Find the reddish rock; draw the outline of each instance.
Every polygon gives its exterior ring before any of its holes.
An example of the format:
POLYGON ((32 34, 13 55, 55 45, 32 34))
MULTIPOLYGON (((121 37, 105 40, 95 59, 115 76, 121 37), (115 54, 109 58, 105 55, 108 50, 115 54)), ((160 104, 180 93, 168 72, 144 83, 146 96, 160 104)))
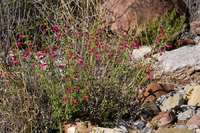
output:
POLYGON ((146 89, 141 92, 139 96, 140 97, 138 97, 141 102, 152 101, 156 101, 156 99, 163 95, 165 95, 172 91, 174 91, 174 86, 172 85, 163 84, 155 83, 150 83, 146 88, 146 89))
POLYGON ((199 127, 200 125, 200 110, 193 116, 192 117, 192 118, 187 121, 186 126, 190 129, 194 129, 192 128, 199 127))
POLYGON ((103 9, 107 10, 111 17, 112 21, 111 30, 115 32, 119 35, 123 35, 121 36, 127 35, 127 34, 131 27, 135 27, 137 23, 138 24, 142 24, 147 21, 151 20, 157 15, 162 15, 167 11, 172 11, 175 7, 178 13, 178 14, 182 14, 185 12, 186 8, 186 7, 185 3, 181 0, 162 0, 164 1, 158 0, 108 0, 102 5, 102 9, 103 9))
POLYGON ((190 31, 193 33, 200 35, 200 18, 190 23, 190 31))
POLYGON ((152 119, 151 124, 155 124, 159 127, 166 127, 171 125, 176 119, 176 117, 173 111, 171 110, 165 112, 161 112, 152 119))

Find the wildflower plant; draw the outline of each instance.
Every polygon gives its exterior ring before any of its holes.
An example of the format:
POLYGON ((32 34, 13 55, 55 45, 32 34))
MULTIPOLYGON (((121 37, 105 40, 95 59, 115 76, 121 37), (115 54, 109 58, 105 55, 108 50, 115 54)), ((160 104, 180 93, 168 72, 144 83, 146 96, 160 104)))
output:
MULTIPOLYGON (((114 36, 108 37, 108 26, 104 18, 100 14, 98 19, 92 19, 93 23, 88 26, 88 20, 77 24, 73 23, 65 23, 63 12, 60 14, 62 19, 55 22, 50 22, 50 19, 46 19, 35 22, 33 27, 24 22, 24 24, 16 28, 13 34, 11 47, 9 50, 9 62, 7 65, 2 63, 0 67, 0 75, 1 95, 0 100, 5 102, 0 104, 1 109, 11 115, 10 120, 19 122, 19 128, 14 132, 19 132, 20 127, 23 127, 23 132, 31 132, 39 128, 43 129, 61 126, 65 122, 71 122, 77 120, 89 120, 100 125, 107 125, 106 123, 113 121, 115 118, 120 117, 129 110, 134 109, 136 98, 139 91, 146 83, 152 79, 151 74, 154 70, 151 66, 152 62, 148 63, 141 62, 138 64, 132 64, 131 54, 133 49, 138 49, 139 47, 137 43, 129 41, 125 42, 114 36), (41 127, 42 123, 37 125, 37 121, 44 121, 41 127), (12 103, 8 107, 7 103, 12 103), (36 33, 31 31, 38 31, 36 33), (25 126, 20 126, 24 124, 25 122, 25 126), (32 100, 34 104, 31 104, 32 100)), ((153 45, 155 47, 162 45, 162 47, 169 47, 164 39, 158 40, 159 37, 165 38, 171 37, 167 30, 162 27, 156 29, 156 33, 152 33, 152 39, 147 29, 146 39, 156 41, 159 43, 154 42, 153 45)), ((73 0, 66 4, 61 3, 63 6, 73 4, 73 0)), ((150 54, 143 57, 147 58, 152 56, 150 54)), ((0 114, 0 119, 5 117, 0 114)), ((141 33, 141 38, 144 39, 144 37, 141 33)), ((145 40, 141 40, 146 44, 145 40)), ((10 125, 14 125, 11 121, 10 125)), ((43 18, 46 15, 42 14, 43 18)), ((159 46, 158 50, 162 49, 159 46)))

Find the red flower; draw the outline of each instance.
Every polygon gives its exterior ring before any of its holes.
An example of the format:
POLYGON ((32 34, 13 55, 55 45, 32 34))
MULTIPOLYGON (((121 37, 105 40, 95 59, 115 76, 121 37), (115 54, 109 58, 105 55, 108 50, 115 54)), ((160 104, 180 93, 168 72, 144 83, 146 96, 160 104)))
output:
POLYGON ((23 39, 23 35, 19 35, 19 38, 22 39, 23 39))
POLYGON ((76 74, 75 73, 74 78, 78 78, 78 74, 76 74))
POLYGON ((144 76, 148 79, 152 79, 153 78, 148 75, 146 75, 144 76))
POLYGON ((85 46, 88 47, 89 45, 89 43, 86 43, 85 46))
POLYGON ((68 95, 72 92, 69 90, 71 89, 67 90, 67 95, 68 95))
POLYGON ((88 102, 88 97, 87 99, 84 95, 83 98, 85 101, 86 102, 88 102))
POLYGON ((64 99, 63 102, 66 103, 67 99, 64 99))
POLYGON ((142 68, 142 66, 138 66, 138 68, 142 68))
POLYGON ((74 99, 71 101, 75 104, 77 104, 77 101, 74 99))
POLYGON ((128 47, 124 45, 124 46, 119 47, 121 48, 119 49, 124 50, 128 47))
POLYGON ((83 60, 79 58, 78 60, 81 65, 83 62, 83 60))
POLYGON ((100 57, 99 56, 95 56, 96 61, 100 60, 100 57))
POLYGON ((171 47, 172 49, 172 46, 167 44, 165 44, 165 47, 170 49, 171 47))
POLYGON ((90 49, 89 52, 90 54, 94 53, 94 49, 90 49))
POLYGON ((67 60, 70 60, 72 56, 72 52, 67 58, 67 60))
POLYGON ((164 33, 163 32, 162 28, 161 30, 160 28, 160 34, 164 33))
POLYGON ((45 26, 45 24, 40 24, 41 27, 45 26))
POLYGON ((76 91, 79 91, 81 89, 79 88, 75 88, 76 91))

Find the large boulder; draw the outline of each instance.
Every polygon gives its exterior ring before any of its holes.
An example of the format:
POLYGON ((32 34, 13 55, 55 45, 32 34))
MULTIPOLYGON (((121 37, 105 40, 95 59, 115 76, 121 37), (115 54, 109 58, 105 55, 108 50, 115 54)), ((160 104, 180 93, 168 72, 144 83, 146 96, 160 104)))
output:
POLYGON ((122 36, 127 35, 127 34, 131 27, 137 26, 135 25, 138 24, 142 24, 147 21, 152 20, 157 14, 158 16, 162 15, 167 11, 171 11, 175 8, 176 8, 178 15, 182 14, 186 12, 186 4, 181 0, 155 0, 107 0, 102 6, 101 5, 102 9, 107 10, 112 21, 111 30, 122 36))
POLYGON ((200 81, 200 72, 199 74, 200 68, 200 45, 195 45, 197 46, 186 46, 170 51, 169 51, 158 57, 158 61, 155 65, 155 69, 153 77, 154 79, 158 79, 163 82, 168 83, 170 83, 178 85, 185 85, 192 82, 197 83, 200 81))

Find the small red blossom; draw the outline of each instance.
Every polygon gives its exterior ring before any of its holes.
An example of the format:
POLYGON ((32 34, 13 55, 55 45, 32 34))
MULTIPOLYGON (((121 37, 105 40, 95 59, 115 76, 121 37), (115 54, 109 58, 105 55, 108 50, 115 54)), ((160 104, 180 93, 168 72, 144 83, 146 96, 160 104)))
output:
POLYGON ((138 66, 138 68, 142 68, 142 66, 138 66))
POLYGON ((85 46, 88 47, 89 45, 89 43, 86 43, 85 46))
POLYGON ((146 75, 144 76, 148 79, 152 79, 153 78, 148 75, 146 75))
POLYGON ((95 56, 96 61, 100 60, 100 57, 99 56, 95 56))
POLYGON ((21 39, 23 39, 23 35, 20 34, 19 37, 21 39))
POLYGON ((6 82, 5 85, 7 88, 9 86, 8 82, 6 82))
POLYGON ((161 33, 159 34, 163 34, 163 30, 161 28, 159 32, 161 33))
POLYGON ((110 55, 111 58, 114 57, 114 52, 111 52, 110 55))
POLYGON ((12 59, 16 59, 18 57, 16 55, 15 55, 8 56, 12 59))
POLYGON ((161 35, 162 38, 167 38, 169 36, 165 35, 161 35))
POLYGON ((82 32, 78 32, 78 35, 82 35, 82 32))
POLYGON ((155 41, 158 43, 160 43, 160 38, 159 38, 155 41))
POLYGON ((61 33, 57 33, 57 37, 58 41, 62 36, 61 33))
POLYGON ((88 97, 87 99, 84 95, 83 98, 85 101, 86 102, 88 102, 88 97))
POLYGON ((71 92, 70 88, 68 91, 67 89, 67 94, 68 96, 71 92))
POLYGON ((81 65, 83 62, 83 60, 79 58, 78 61, 81 65))
POLYGON ((58 27, 54 25, 54 26, 51 27, 52 30, 55 31, 59 28, 58 27))
POLYGON ((124 46, 119 47, 121 48, 119 49, 124 50, 128 47, 124 45, 124 46))
POLYGON ((74 74, 74 78, 78 78, 78 74, 74 74))
POLYGON ((45 55, 45 53, 39 52, 38 51, 38 56, 44 57, 45 55))
POLYGON ((51 56, 55 58, 57 55, 52 53, 51 56))
POLYGON ((67 101, 67 99, 64 99, 63 102, 66 103, 67 101))
POLYGON ((30 65, 33 67, 36 65, 33 63, 30 65))
POLYGON ((133 46, 132 44, 132 49, 139 49, 139 47, 140 46, 136 45, 136 42, 133 46))
POLYGON ((67 58, 68 62, 71 58, 72 56, 72 52, 67 58))
POLYGON ((94 49, 90 49, 88 52, 91 54, 94 53, 94 49))
POLYGON ((41 32, 44 34, 48 31, 45 29, 41 32))
POLYGON ((67 65, 66 64, 59 64, 59 67, 63 67, 67 65))
POLYGON ((154 68, 149 68, 150 71, 154 71, 154 68))
POLYGON ((76 91, 79 91, 81 89, 79 88, 75 88, 76 91))
POLYGON ((40 28, 41 27, 45 26, 45 24, 40 24, 40 28))
POLYGON ((13 65, 15 65, 16 66, 19 62, 16 60, 17 61, 13 61, 13 65))
POLYGON ((71 101, 75 104, 77 104, 77 101, 74 99, 71 101))
POLYGON ((165 44, 165 47, 170 49, 171 47, 172 49, 172 46, 167 44, 165 44))

